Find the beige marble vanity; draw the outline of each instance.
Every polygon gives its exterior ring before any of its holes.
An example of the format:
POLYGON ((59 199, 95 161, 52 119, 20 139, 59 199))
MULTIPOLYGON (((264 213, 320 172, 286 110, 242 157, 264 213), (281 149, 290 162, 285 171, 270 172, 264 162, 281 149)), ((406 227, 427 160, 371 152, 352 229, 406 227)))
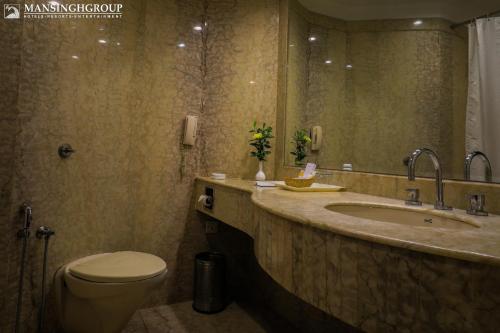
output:
POLYGON ((246 233, 254 239, 254 252, 261 267, 281 286, 305 301, 355 327, 368 332, 382 331, 443 332, 494 332, 500 324, 500 216, 473 217, 460 210, 442 213, 434 211, 430 205, 412 209, 414 214, 429 214, 437 220, 444 216, 446 224, 434 223, 420 225, 380 221, 386 216, 379 217, 379 221, 348 215, 333 211, 339 207, 354 204, 368 209, 379 206, 393 210, 407 209, 402 201, 350 192, 322 193, 297 193, 274 188, 256 188, 252 181, 233 179, 217 181, 201 177, 196 182, 196 198, 204 192, 207 186, 214 189, 214 207, 210 210, 197 203, 197 210, 224 222, 246 233))

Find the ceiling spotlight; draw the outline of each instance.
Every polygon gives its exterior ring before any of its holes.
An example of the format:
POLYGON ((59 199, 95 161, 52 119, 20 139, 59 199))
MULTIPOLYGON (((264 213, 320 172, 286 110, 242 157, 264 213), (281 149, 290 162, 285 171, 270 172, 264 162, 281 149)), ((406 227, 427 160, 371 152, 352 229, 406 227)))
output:
POLYGON ((182 48, 186 47, 186 44, 181 42, 182 43, 178 43, 177 46, 177 47, 182 48))
POLYGON ((79 56, 75 55, 70 56, 73 57, 71 58, 76 60, 79 59, 79 56))
POLYGON ((255 84, 256 82, 252 80, 248 82, 251 84, 255 84))
POLYGON ((353 67, 353 65, 352 64, 348 64, 344 67, 346 67, 346 69, 352 69, 353 67))
POLYGON ((193 30, 198 31, 202 31, 203 29, 201 25, 196 25, 198 26, 194 26, 193 29, 193 30))
POLYGON ((106 44, 108 42, 104 39, 100 39, 99 38, 98 43, 102 44, 106 44))
POLYGON ((311 36, 307 39, 312 42, 317 40, 317 37, 313 36, 311 36))
POLYGON ((333 61, 329 59, 325 61, 325 64, 331 64, 332 62, 333 61))
POLYGON ((116 42, 116 45, 119 46, 122 44, 120 42, 116 42))
POLYGON ((423 21, 421 20, 415 20, 413 23, 413 25, 418 26, 423 24, 423 21))

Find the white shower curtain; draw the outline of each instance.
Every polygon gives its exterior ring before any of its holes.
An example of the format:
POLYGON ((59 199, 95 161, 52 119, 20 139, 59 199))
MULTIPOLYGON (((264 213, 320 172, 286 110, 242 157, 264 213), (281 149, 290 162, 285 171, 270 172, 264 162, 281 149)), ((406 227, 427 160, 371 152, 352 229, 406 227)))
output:
MULTIPOLYGON (((500 17, 475 20, 475 24, 469 24, 469 78, 466 123, 466 154, 476 149, 484 152, 491 160, 493 175, 493 181, 500 182, 500 17)), ((472 179, 479 180, 484 180, 484 169, 480 163, 475 162, 472 171, 472 179)))

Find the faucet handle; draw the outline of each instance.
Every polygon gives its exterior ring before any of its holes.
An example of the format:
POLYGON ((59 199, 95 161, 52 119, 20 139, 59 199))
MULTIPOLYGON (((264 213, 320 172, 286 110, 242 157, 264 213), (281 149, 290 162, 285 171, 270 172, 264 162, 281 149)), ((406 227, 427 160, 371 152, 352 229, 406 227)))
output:
POLYGON ((420 206, 423 204, 422 203, 419 199, 420 192, 419 189, 413 188, 408 188, 407 190, 406 188, 407 196, 407 200, 405 200, 405 204, 407 205, 416 206, 420 206))
POLYGON ((484 210, 485 202, 485 194, 475 193, 473 194, 469 194, 468 197, 469 203, 469 207, 467 210, 467 214, 479 216, 488 216, 488 212, 484 210))

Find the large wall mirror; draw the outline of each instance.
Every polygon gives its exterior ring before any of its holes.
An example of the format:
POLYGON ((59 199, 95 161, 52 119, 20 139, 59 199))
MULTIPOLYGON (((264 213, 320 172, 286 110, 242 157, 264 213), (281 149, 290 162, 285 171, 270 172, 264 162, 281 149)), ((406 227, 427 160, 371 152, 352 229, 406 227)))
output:
MULTIPOLYGON (((361 0, 354 2, 338 0, 289 0, 286 83, 285 144, 285 165, 292 166, 307 162, 316 162, 320 168, 341 170, 352 166, 353 171, 401 175, 408 174, 404 159, 417 148, 430 148, 438 154, 445 178, 465 180, 465 159, 468 154, 477 151, 483 152, 491 162, 492 176, 487 175, 484 156, 479 155, 472 160, 470 180, 500 182, 500 16, 500 3, 496 0, 453 0, 414 1, 408 0, 361 0), (303 135, 312 136, 312 144, 303 135)), ((421 176, 434 176, 434 170, 430 160, 422 158, 417 173, 421 176)))

